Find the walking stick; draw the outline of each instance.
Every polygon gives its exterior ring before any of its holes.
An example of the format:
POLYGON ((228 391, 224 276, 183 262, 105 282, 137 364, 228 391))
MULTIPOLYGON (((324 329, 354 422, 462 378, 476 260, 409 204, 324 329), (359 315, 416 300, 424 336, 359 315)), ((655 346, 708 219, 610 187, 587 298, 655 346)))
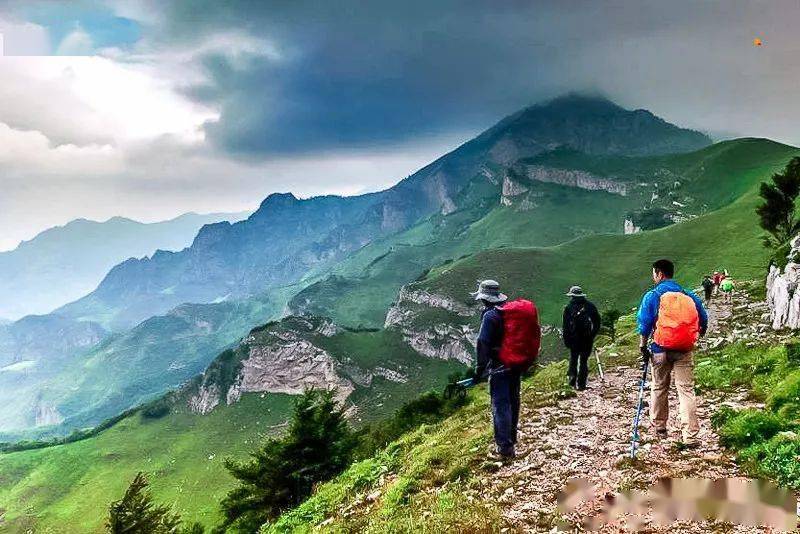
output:
POLYGON ((596 349, 594 351, 596 358, 599 374, 602 382, 603 380, 604 382, 604 374, 599 356, 599 354, 596 349))
POLYGON ((643 371, 639 389, 638 401, 636 413, 633 422, 630 455, 631 459, 635 459, 636 449, 639 439, 639 424, 644 398, 644 386, 646 381, 649 362, 649 358, 646 358, 643 365, 643 371))

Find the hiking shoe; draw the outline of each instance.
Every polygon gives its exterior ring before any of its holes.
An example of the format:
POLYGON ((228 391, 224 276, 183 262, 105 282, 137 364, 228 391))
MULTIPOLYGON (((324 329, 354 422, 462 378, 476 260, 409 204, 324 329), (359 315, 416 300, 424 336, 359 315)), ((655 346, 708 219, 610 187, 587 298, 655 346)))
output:
POLYGON ((658 438, 665 438, 668 436, 668 432, 666 428, 662 428, 664 429, 657 429, 655 433, 658 438))
POLYGON ((504 449, 496 448, 495 453, 501 460, 506 461, 513 460, 516 456, 514 447, 508 449, 504 449))

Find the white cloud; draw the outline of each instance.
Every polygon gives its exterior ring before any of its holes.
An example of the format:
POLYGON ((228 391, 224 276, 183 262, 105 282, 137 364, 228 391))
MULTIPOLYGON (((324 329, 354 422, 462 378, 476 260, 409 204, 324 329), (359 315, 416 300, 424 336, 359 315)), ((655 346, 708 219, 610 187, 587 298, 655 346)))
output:
POLYGON ((166 134, 177 135, 189 142, 201 141, 203 123, 216 117, 217 113, 178 94, 168 78, 158 77, 151 66, 144 64, 124 63, 100 56, 80 57, 0 57, 0 117, 12 127, 40 131, 55 142, 77 144, 106 143, 123 144, 127 141, 155 137, 166 134))
POLYGON ((79 26, 73 31, 66 35, 56 50, 56 55, 63 56, 86 56, 92 53, 94 48, 91 36, 79 26))
POLYGON ((0 34, 2 34, 3 52, 5 56, 32 56, 49 54, 51 49, 49 34, 45 28, 39 25, 33 23, 22 21, 14 21, 0 14, 0 34))

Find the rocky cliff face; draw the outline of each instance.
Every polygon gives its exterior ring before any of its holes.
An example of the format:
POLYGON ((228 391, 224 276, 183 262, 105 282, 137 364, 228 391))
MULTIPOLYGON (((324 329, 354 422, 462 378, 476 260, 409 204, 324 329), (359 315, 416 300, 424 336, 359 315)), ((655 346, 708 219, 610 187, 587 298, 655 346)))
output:
POLYGON ((309 389, 335 389, 338 401, 345 401, 357 387, 370 387, 377 377, 396 383, 406 383, 409 378, 403 362, 387 360, 378 365, 363 366, 348 353, 330 349, 332 338, 344 332, 326 318, 308 317, 289 317, 284 321, 256 329, 247 336, 236 350, 224 353, 210 366, 190 392, 187 402, 189 408, 196 413, 207 414, 221 403, 234 404, 246 393, 280 393, 298 395, 309 389))
POLYGON ((628 194, 628 184, 597 176, 582 170, 577 170, 559 169, 536 165, 523 165, 518 168, 529 180, 556 184, 588 190, 601 190, 624 196, 628 194))
POLYGON ((800 282, 800 263, 796 262, 800 255, 800 236, 796 236, 792 242, 789 257, 790 261, 782 271, 776 265, 771 265, 766 281, 767 299, 772 326, 776 330, 787 328, 795 329, 800 328, 800 293, 797 289, 800 282))
POLYGON ((391 307, 386 316, 385 327, 400 331, 405 341, 418 353, 425 357, 459 361, 467 366, 472 362, 477 331, 469 323, 470 319, 474 319, 475 310, 463 304, 442 296, 411 288, 407 286, 401 289, 396 303, 391 307), (436 321, 427 312, 432 308, 449 312, 450 316, 447 322, 441 316, 436 321))

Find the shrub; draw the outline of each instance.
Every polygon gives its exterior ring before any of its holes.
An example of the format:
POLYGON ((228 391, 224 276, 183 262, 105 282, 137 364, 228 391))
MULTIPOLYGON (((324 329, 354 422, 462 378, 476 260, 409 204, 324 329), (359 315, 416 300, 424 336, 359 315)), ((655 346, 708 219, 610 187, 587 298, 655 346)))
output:
POLYGON ((280 439, 270 439, 245 462, 226 460, 226 467, 239 482, 239 486, 230 491, 221 503, 224 519, 219 531, 257 532, 260 526, 279 516, 281 512, 299 504, 310 494, 315 484, 328 480, 349 465, 355 443, 354 437, 347 424, 342 407, 338 406, 331 391, 309 390, 296 400, 292 419, 286 436, 280 439))
POLYGON ((742 449, 754 444, 766 441, 785 428, 786 426, 783 420, 775 414, 755 409, 746 409, 733 416, 729 417, 719 431, 721 444, 736 449, 742 449))
POLYGON ((742 451, 740 457, 754 474, 775 478, 778 483, 796 490, 800 490, 800 439, 792 433, 785 433, 774 436, 769 442, 759 444, 742 451))
POLYGON ((142 417, 146 419, 158 419, 167 415, 170 413, 171 409, 170 405, 166 398, 162 397, 143 406, 141 412, 142 417))
POLYGON ((148 479, 140 471, 134 478, 122 498, 110 505, 108 518, 106 524, 107 531, 112 534, 132 533, 147 534, 203 534, 205 528, 196 523, 181 527, 181 517, 172 511, 168 506, 156 504, 150 495, 148 479))
POLYGON ((767 404, 768 408, 789 418, 794 417, 800 412, 800 371, 795 371, 787 376, 773 388, 767 399, 767 404))

